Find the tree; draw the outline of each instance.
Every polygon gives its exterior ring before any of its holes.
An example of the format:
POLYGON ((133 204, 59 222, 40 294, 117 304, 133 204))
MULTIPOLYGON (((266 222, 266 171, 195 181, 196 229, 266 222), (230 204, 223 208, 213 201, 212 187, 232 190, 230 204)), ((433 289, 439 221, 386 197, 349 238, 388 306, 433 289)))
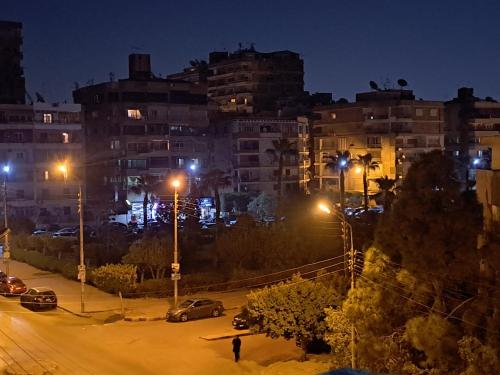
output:
POLYGON ((269 195, 264 192, 262 192, 248 204, 247 208, 249 212, 255 214, 261 221, 267 216, 273 216, 275 213, 277 207, 277 203, 274 197, 269 195))
POLYGON ((326 168, 338 171, 339 172, 340 202, 340 206, 342 214, 346 213, 345 212, 345 172, 343 171, 348 171, 352 167, 353 163, 351 157, 350 152, 346 150, 347 151, 336 151, 336 154, 332 156, 325 156, 326 164, 326 168))
POLYGON ((129 189, 136 194, 141 195, 139 194, 144 194, 143 201, 143 224, 145 230, 147 227, 147 220, 148 206, 151 194, 155 192, 159 184, 157 176, 145 175, 136 178, 136 184, 129 189))
POLYGON ((201 175, 202 190, 209 190, 213 192, 215 200, 215 205, 216 211, 215 216, 216 222, 220 221, 221 202, 220 197, 220 189, 231 185, 230 177, 224 172, 218 169, 212 169, 206 173, 201 175))
POLYGON ((365 213, 368 209, 368 181, 367 179, 370 171, 373 171, 379 168, 379 162, 372 161, 372 157, 371 153, 368 153, 364 155, 358 155, 358 157, 355 161, 355 163, 360 165, 363 170, 363 185, 364 201, 364 205, 365 213))
POLYGON ((297 151, 296 147, 298 142, 288 140, 287 138, 282 138, 277 140, 272 140, 273 149, 267 149, 266 152, 274 158, 274 162, 278 162, 277 180, 278 190, 278 201, 281 197, 283 192, 282 182, 283 178, 283 171, 284 167, 285 157, 288 157, 297 155, 297 151))
POLYGON ((379 178, 375 179, 375 181, 382 192, 383 197, 383 201, 384 211, 388 211, 394 199, 395 195, 394 191, 395 185, 397 180, 388 178, 388 176, 384 176, 383 178, 379 178))
POLYGON ((315 339, 323 338, 326 330, 326 326, 324 309, 338 303, 338 297, 335 291, 320 282, 303 279, 299 275, 295 275, 291 280, 256 291, 252 291, 248 297, 248 307, 249 313, 259 324, 253 329, 275 339, 281 337, 288 340, 293 338, 299 343, 305 354, 308 343, 315 339))
POLYGON ((133 243, 128 252, 123 258, 123 262, 127 264, 132 264, 136 266, 140 276, 140 283, 144 281, 145 272, 148 271, 153 279, 159 279, 163 278, 167 269, 173 261, 172 251, 170 251, 171 240, 163 237, 149 236, 145 236, 141 241, 133 243))

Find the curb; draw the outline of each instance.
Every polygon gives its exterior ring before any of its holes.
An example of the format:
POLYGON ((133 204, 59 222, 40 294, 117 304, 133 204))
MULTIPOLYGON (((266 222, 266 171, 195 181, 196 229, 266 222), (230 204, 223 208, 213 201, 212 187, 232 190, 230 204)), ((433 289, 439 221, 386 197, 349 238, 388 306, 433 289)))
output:
POLYGON ((91 318, 92 316, 88 314, 82 313, 78 313, 63 307, 59 305, 57 305, 57 309, 59 309, 76 316, 84 318, 91 318))
MULTIPOLYGON (((161 315, 163 316, 125 316, 123 320, 129 322, 144 322, 155 321, 164 320, 166 319, 166 315, 161 315)), ((239 309, 239 306, 234 307, 226 308, 224 311, 234 310, 239 309)))
POLYGON ((218 335, 212 335, 202 336, 198 337, 207 341, 213 341, 231 338, 238 336, 247 336, 256 334, 248 330, 238 331, 236 329, 234 333, 229 333, 217 336, 218 335))

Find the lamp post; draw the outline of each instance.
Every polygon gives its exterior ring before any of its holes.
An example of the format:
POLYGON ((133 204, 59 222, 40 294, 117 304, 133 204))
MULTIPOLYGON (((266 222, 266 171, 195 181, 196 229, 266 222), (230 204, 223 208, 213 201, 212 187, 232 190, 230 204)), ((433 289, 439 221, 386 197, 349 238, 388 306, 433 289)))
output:
POLYGON ((177 178, 172 181, 172 185, 174 189, 174 255, 174 260, 172 264, 172 272, 171 277, 174 282, 174 307, 177 307, 178 299, 178 281, 180 278, 180 265, 178 261, 178 217, 178 189, 180 186, 180 182, 177 178))
POLYGON ((7 202, 7 177, 11 170, 10 165, 6 164, 2 167, 2 171, 4 175, 3 185, 4 211, 4 226, 6 231, 4 245, 3 255, 3 259, 5 266, 5 271, 8 277, 9 275, 10 267, 9 263, 10 257, 9 236, 8 225, 7 202))
MULTIPOLYGON (((327 205, 321 203, 317 206, 321 211, 328 214, 332 214, 340 218, 343 222, 343 230, 345 227, 349 228, 350 246, 350 256, 351 290, 355 290, 355 270, 354 266, 355 262, 355 253, 353 243, 353 233, 351 224, 347 222, 344 214, 340 213, 335 210, 331 210, 327 205)), ((355 329, 354 324, 351 324, 351 366, 354 370, 356 367, 356 340, 355 329)), ((344 235, 344 249, 346 248, 345 243, 345 236, 346 234, 344 230, 343 237, 344 235)), ((345 259, 345 253, 344 256, 345 259)))
MULTIPOLYGON (((85 309, 84 295, 85 289, 86 273, 86 269, 84 261, 84 239, 83 216, 83 202, 81 182, 79 179, 78 185, 79 189, 78 194, 78 200, 79 222, 79 234, 80 244, 79 248, 80 256, 80 263, 78 267, 78 278, 81 284, 81 312, 83 313, 85 309)), ((63 175, 65 183, 67 182, 68 174, 68 168, 66 164, 60 164, 57 168, 63 175)))

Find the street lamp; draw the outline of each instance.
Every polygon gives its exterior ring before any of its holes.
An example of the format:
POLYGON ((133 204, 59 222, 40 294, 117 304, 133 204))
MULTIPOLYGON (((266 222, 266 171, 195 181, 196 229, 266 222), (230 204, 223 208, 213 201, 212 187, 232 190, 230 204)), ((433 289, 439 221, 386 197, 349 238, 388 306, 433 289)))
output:
POLYGON ((11 170, 10 164, 4 164, 2 169, 4 176, 3 184, 4 196, 4 226, 6 231, 5 236, 3 255, 3 259, 7 276, 9 275, 10 266, 9 263, 10 256, 9 235, 8 225, 7 202, 7 177, 11 170))
MULTIPOLYGON (((80 179, 78 183, 79 188, 78 195, 79 227, 80 249, 80 263, 78 267, 78 278, 81 284, 81 312, 83 313, 85 309, 84 297, 86 276, 86 269, 84 261, 84 239, 83 216, 83 203, 81 181, 80 179)), ((68 177, 68 166, 64 163, 57 165, 57 169, 63 176, 66 184, 68 177)))
MULTIPOLYGON (((350 258, 351 284, 351 290, 355 290, 355 275, 354 271, 355 257, 355 253, 353 243, 353 233, 351 224, 347 222, 344 214, 339 212, 335 210, 330 209, 327 205, 323 203, 319 203, 318 206, 319 210, 327 214, 333 214, 339 218, 343 221, 343 230, 346 226, 349 228, 350 246, 350 252, 351 260, 350 258)), ((356 355, 355 348, 356 340, 354 324, 351 324, 351 344, 352 348, 351 359, 351 366, 354 370, 356 367, 356 355)), ((345 236, 346 234, 344 229, 344 260, 346 259, 345 252, 345 236)))
POLYGON ((171 278, 174 282, 174 307, 177 307, 178 297, 178 280, 180 280, 180 265, 178 261, 178 217, 178 189, 181 184, 179 179, 175 179, 170 183, 174 189, 174 255, 174 259, 172 265, 172 271, 171 278))

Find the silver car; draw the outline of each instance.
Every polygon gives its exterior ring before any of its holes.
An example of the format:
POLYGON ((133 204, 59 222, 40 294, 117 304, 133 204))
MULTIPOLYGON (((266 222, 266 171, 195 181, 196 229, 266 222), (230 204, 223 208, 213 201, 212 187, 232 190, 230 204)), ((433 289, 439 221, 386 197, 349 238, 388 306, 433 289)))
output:
POLYGON ((195 319, 209 317, 217 317, 221 315, 224 310, 222 302, 203 298, 201 299, 191 299, 183 301, 177 308, 169 309, 166 317, 167 321, 178 321, 185 322, 191 319, 195 319))

